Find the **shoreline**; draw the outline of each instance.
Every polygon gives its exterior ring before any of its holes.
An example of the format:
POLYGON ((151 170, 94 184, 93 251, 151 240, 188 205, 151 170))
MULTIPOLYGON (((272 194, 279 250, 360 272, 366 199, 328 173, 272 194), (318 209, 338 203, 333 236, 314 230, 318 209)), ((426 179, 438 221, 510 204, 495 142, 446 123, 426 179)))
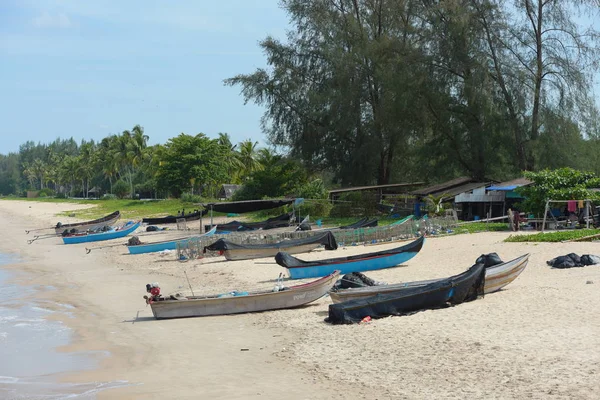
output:
MULTIPOLYGON (((165 293, 188 289, 183 270, 187 271, 195 291, 221 293, 231 289, 271 288, 281 268, 268 259, 245 262, 228 262, 219 257, 179 262, 172 256, 144 255, 130 256, 120 249, 97 250, 86 255, 82 245, 64 246, 50 240, 27 245, 25 234, 16 227, 23 225, 23 212, 0 203, 0 216, 12 215, 7 243, 33 259, 27 268, 39 271, 36 280, 57 286, 56 292, 74 306, 75 319, 64 322, 77 332, 72 344, 61 350, 108 350, 112 355, 100 361, 98 369, 69 374, 65 379, 72 382, 127 381, 131 386, 99 392, 98 399, 200 398, 240 399, 253 398, 279 398, 283 392, 288 399, 407 398, 481 398, 588 399, 600 390, 600 317, 594 307, 600 300, 600 266, 561 270, 550 269, 544 262, 562 253, 600 254, 600 250, 595 243, 503 243, 511 231, 457 235, 426 240, 423 250, 404 266, 367 273, 371 279, 392 283, 444 277, 465 271, 482 253, 497 252, 504 261, 531 252, 529 264, 523 273, 504 290, 456 307, 376 320, 367 324, 334 326, 323 323, 330 300, 327 296, 306 307, 262 313, 156 321, 142 300, 146 283, 158 281, 165 293)), ((371 246, 351 246, 330 252, 319 251, 300 255, 301 259, 310 260, 375 251, 371 246)), ((400 245, 395 243, 377 246, 377 250, 400 245)), ((28 228, 43 222, 30 222, 28 228)))
MULTIPOLYGON (((156 321, 142 298, 145 293, 145 284, 157 279, 153 272, 141 274, 127 269, 127 263, 120 263, 119 258, 128 257, 121 251, 96 251, 86 255, 83 246, 63 246, 59 238, 26 244, 25 229, 52 224, 49 216, 29 218, 26 226, 22 222, 24 209, 33 203, 21 204, 21 210, 14 210, 15 201, 0 203, 0 215, 10 230, 9 241, 0 244, 2 251, 11 249, 25 261, 14 267, 31 275, 31 284, 47 284, 57 289, 43 296, 54 299, 60 296, 64 303, 71 304, 73 317, 56 317, 73 330, 72 343, 57 350, 63 352, 110 352, 109 356, 100 358, 95 369, 61 374, 59 382, 76 384, 99 381, 111 383, 127 381, 128 386, 102 391, 97 394, 98 399, 143 399, 171 396, 178 398, 196 398, 199 390, 208 398, 280 398, 281 380, 285 380, 285 394, 292 399, 316 398, 321 399, 345 397, 331 389, 327 381, 291 367, 272 354, 285 348, 291 332, 263 329, 254 325, 255 317, 247 315, 156 321), (309 381, 318 388, 318 392, 306 397, 305 382, 309 381), (114 303, 106 303, 102 298, 115 299, 114 303), (248 352, 240 352, 241 348, 250 348, 248 352)), ((180 277, 158 273, 161 284, 168 288, 177 288, 181 282, 180 277)), ((179 264, 171 259, 162 261, 158 263, 179 264)), ((61 203, 62 208, 69 210, 72 204, 61 203)), ((144 258, 158 258, 152 255, 144 258)))

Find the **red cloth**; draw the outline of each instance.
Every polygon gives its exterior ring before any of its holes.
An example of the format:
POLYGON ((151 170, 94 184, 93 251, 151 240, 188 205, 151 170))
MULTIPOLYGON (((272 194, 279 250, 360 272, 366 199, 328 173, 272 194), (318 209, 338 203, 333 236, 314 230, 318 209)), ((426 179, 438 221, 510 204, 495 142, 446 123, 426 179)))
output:
POLYGON ((577 208, 577 202, 574 200, 572 200, 567 202, 567 210, 570 212, 576 212, 577 208))

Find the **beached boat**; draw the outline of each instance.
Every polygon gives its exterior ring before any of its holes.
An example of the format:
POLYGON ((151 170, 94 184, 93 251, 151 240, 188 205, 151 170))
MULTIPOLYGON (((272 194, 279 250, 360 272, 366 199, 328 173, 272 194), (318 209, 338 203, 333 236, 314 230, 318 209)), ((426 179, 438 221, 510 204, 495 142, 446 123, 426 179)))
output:
POLYGON ((201 235, 197 235, 181 238, 150 243, 144 243, 136 245, 127 245, 130 254, 141 254, 161 251, 166 250, 176 250, 178 242, 182 243, 187 242, 191 239, 196 238, 214 235, 217 229, 217 226, 214 226, 211 230, 201 235))
POLYGON ((339 270, 343 274, 354 272, 359 272, 389 268, 398 265, 411 259, 422 249, 425 238, 421 237, 416 240, 403 246, 382 251, 351 256, 313 261, 304 261, 294 257, 284 252, 278 252, 275 258, 277 263, 287 269, 289 274, 292 279, 310 278, 328 275, 334 270, 339 270))
POLYGON ((73 244, 108 240, 125 237, 136 230, 140 225, 142 221, 134 222, 136 223, 130 221, 124 225, 117 228, 111 228, 107 231, 94 233, 95 232, 89 232, 71 235, 62 237, 64 244, 73 244))
POLYGON ((204 210, 200 211, 196 209, 195 211, 187 214, 186 215, 184 211, 175 216, 173 215, 163 217, 147 218, 142 219, 142 223, 152 225, 173 224, 177 222, 177 219, 185 219, 187 222, 197 220, 203 216, 207 214, 208 210, 204 210))
POLYGON ((160 295, 160 288, 153 287, 153 285, 147 285, 147 290, 152 296, 143 296, 151 307, 154 317, 158 319, 192 317, 246 313, 298 307, 312 302, 326 295, 340 275, 338 270, 331 274, 312 282, 287 288, 279 286, 277 290, 254 292, 239 292, 210 296, 194 296, 184 297, 172 296, 164 297, 160 295))
MULTIPOLYGON (((484 295, 498 291, 516 279, 528 264, 529 253, 509 261, 486 268, 485 275, 484 295)), ((385 285, 366 286, 362 287, 332 290, 330 296, 334 303, 339 303, 360 298, 372 296, 379 294, 384 294, 415 287, 421 287, 431 283, 439 281, 439 279, 434 280, 417 281, 385 285)))
POLYGON ((484 293, 485 277, 485 268, 483 264, 476 264, 468 270, 458 275, 440 280, 421 286, 407 288, 384 294, 379 294, 335 304, 329 305, 329 316, 325 321, 336 324, 346 324, 360 322, 367 316, 374 319, 395 315, 407 315, 421 310, 442 308, 474 300, 484 293))
POLYGON ((334 250, 338 248, 334 235, 330 232, 325 232, 305 238, 292 240, 284 240, 276 243, 250 244, 237 244, 224 239, 220 239, 208 246, 204 247, 204 252, 209 251, 217 251, 224 255, 227 260, 242 260, 269 257, 273 257, 280 251, 284 251, 289 254, 293 254, 309 252, 323 245, 326 250, 334 250))
POLYGON ((55 231, 57 235, 72 233, 90 231, 101 228, 105 226, 111 226, 121 217, 120 211, 116 211, 101 218, 94 220, 83 222, 67 224, 63 224, 59 222, 55 227, 55 231))
MULTIPOLYGON (((293 213, 287 213, 274 217, 272 217, 264 221, 258 222, 243 222, 235 220, 224 224, 219 225, 217 233, 244 231, 251 231, 260 229, 265 230, 286 227, 290 226, 290 223, 293 217, 293 213)), ((211 225, 205 225, 205 230, 211 229, 211 225)))

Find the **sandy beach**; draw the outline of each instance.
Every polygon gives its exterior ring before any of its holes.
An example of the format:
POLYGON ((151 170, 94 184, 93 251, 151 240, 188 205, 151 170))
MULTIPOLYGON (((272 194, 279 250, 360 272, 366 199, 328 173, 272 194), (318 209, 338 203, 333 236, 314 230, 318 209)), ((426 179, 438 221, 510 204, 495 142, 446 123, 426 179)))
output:
MULTIPOLYGON (((596 309, 600 299, 600 266, 559 270, 550 269, 545 261, 570 252, 600 255, 599 243, 503 243, 505 232, 469 234, 427 239, 422 252, 403 266, 366 274, 373 279, 390 283, 444 277, 464 271, 483 253, 497 252, 504 261, 531 252, 530 263, 520 277, 504 290, 452 308, 422 312, 406 317, 390 317, 358 325, 334 326, 324 323, 330 298, 326 297, 304 308, 243 315, 156 321, 143 299, 146 283, 159 282, 164 293, 188 291, 185 269, 196 294, 272 287, 281 269, 272 259, 227 262, 221 257, 179 262, 174 255, 128 255, 125 247, 98 249, 86 254, 84 245, 63 245, 59 237, 27 244, 26 229, 71 222, 55 213, 78 208, 74 204, 0 201, 0 219, 6 232, 0 251, 19 255, 23 262, 14 267, 29 273, 22 283, 52 285, 58 289, 47 293, 56 302, 72 304, 74 317, 62 320, 75 331, 74 341, 60 351, 98 351, 98 366, 94 370, 75 372, 60 377, 67 382, 128 382, 128 386, 98 392, 98 399, 247 399, 251 398, 272 399, 452 399, 475 398, 498 399, 588 399, 597 397, 600 386, 600 314, 596 309)), ((398 245, 354 246, 331 252, 319 251, 298 256, 308 260, 368 252, 398 245)), ((96 248, 116 241, 87 245, 96 248)))

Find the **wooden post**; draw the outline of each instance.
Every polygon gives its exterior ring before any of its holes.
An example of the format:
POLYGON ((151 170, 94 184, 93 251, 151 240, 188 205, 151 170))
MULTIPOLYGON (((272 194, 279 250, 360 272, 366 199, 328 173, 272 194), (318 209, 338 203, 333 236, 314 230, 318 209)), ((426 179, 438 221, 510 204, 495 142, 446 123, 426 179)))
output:
POLYGON ((210 208, 210 220, 211 230, 213 226, 213 206, 211 203, 210 208))
POLYGON ((546 218, 548 212, 549 204, 549 202, 551 201, 547 200, 545 207, 544 215, 542 225, 542 230, 540 231, 544 232, 545 228, 546 218))

